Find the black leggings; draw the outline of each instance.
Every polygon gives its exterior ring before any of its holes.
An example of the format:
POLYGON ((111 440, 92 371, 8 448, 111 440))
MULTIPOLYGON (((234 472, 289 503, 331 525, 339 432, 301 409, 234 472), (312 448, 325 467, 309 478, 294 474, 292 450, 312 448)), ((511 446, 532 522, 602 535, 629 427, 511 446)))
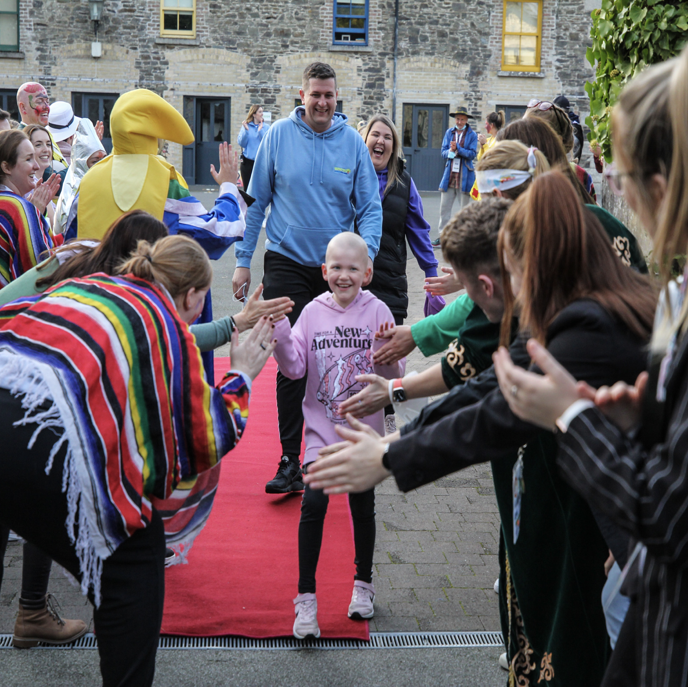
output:
POLYGON ((254 160, 249 159, 243 156, 242 156, 240 164, 240 174, 244 191, 247 192, 254 165, 254 160))
MULTIPOLYGON (((156 511, 149 526, 139 530, 115 550, 103 563, 101 579, 101 605, 93 611, 104 685, 151 685, 154 677, 155 659, 163 611, 165 538, 162 522, 156 511)), ((66 448, 66 443, 56 455, 50 473, 46 475, 45 468, 49 454, 57 439, 51 430, 42 430, 30 451, 27 446, 36 427, 32 424, 14 427, 13 423, 26 415, 20 403, 5 390, 0 390, 0 441, 4 449, 0 453, 0 473, 3 477, 0 504, 0 522, 43 551, 77 578, 81 577, 79 562, 74 545, 70 542, 65 525, 68 513, 67 497, 62 491, 62 479, 66 448)), ((88 598, 94 603, 92 591, 88 598)))
MULTIPOLYGON (((299 574, 298 593, 316 593, 315 576, 321 548, 324 521, 330 497, 321 490, 313 490, 306 484, 302 502, 299 529, 299 574)), ((356 573, 353 579, 371 583, 376 530, 374 489, 361 493, 352 493, 348 495, 354 530, 355 560, 356 573)))
MULTIPOLYGON (((25 542, 23 546, 22 577, 22 584, 20 596, 20 601, 23 607, 34 609, 42 608, 45 604, 51 569, 52 559, 31 543, 25 542)), ((10 529, 0 523, 0 590, 2 585, 4 567, 2 565, 6 551, 7 543, 10 529)))

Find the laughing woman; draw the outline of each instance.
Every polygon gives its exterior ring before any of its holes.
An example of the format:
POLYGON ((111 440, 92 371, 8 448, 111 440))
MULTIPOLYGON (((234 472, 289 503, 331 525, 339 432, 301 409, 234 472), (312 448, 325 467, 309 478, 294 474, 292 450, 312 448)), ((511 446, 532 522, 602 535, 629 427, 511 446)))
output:
MULTIPOLYGON (((378 178, 383 214, 383 224, 380 248, 374 262, 374 274, 368 289, 389 307, 398 326, 407 317, 408 297, 406 239, 426 277, 437 277, 437 260, 434 255, 429 236, 430 227, 424 218, 421 198, 408 171, 401 153, 401 142, 394 124, 387 116, 379 114, 370 119, 363 133, 378 178)), ((438 312, 444 305, 444 300, 440 297, 427 294, 424 310, 426 314, 438 312)))
POLYGON ((43 214, 55 191, 51 182, 36 185, 35 175, 39 170, 33 145, 24 132, 16 130, 0 132, 0 289, 37 264, 42 253, 53 247, 53 242, 50 236, 48 223, 43 214), (24 197, 33 191, 31 203, 24 197))

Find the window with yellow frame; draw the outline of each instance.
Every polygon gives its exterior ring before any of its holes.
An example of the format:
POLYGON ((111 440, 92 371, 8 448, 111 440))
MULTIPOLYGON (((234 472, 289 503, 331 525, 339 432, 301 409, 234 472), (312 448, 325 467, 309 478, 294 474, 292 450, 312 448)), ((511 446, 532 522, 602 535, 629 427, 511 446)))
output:
POLYGON ((540 64, 543 0, 534 0, 519 2, 508 0, 504 0, 503 33, 502 69, 512 71, 540 71, 540 64))
POLYGON ((169 36, 194 38, 196 33, 196 0, 161 0, 161 36, 169 36))

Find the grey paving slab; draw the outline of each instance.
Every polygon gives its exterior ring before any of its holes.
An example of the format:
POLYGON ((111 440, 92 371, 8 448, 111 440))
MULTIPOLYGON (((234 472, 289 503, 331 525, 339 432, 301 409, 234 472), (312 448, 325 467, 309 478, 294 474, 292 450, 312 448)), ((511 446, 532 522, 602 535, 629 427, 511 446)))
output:
MULTIPOLYGON (((491 589, 498 574, 497 552, 499 518, 492 487, 490 465, 478 465, 403 495, 390 478, 377 487, 377 543, 374 560, 377 591, 376 604, 377 614, 371 623, 371 631, 470 631, 499 630, 497 597, 491 589)), ((35 652, 5 654, 0 654, 0 683, 17 685, 49 683, 40 669, 49 663, 47 653, 35 652), (17 674, 7 673, 10 666, 16 668, 17 674)), ((4 579, 0 597, 0 633, 12 632, 20 587, 22 554, 20 544, 10 544, 4 562, 4 579)), ((239 311, 239 305, 231 298, 231 277, 235 266, 232 250, 214 265, 213 297, 215 317, 239 311)), ((66 616, 91 622, 91 607, 55 566, 50 588, 57 596, 66 616)), ((196 677, 177 668, 165 673, 174 663, 168 654, 161 653, 158 680, 169 685, 199 685, 206 676, 209 684, 221 682, 218 674, 201 674, 196 677)), ((409 325, 422 317, 423 276, 412 257, 408 264, 410 294, 409 325)), ((250 669, 251 661, 216 657, 208 665, 227 668, 245 661, 247 683, 231 681, 236 685, 256 684, 287 685, 276 673, 263 674, 263 681, 250 669)), ((460 678, 446 674, 428 674, 427 681, 410 679, 400 672, 388 684, 405 685, 463 684, 460 678)), ((79 659, 79 671, 69 676, 68 684, 81 685, 95 682, 97 674, 79 674, 96 655, 82 652, 85 664, 79 659)), ((504 680, 494 662, 498 653, 487 651, 470 655, 477 664, 489 656, 485 671, 499 684, 504 680)), ((438 194, 423 194, 426 215, 432 227, 436 228, 439 203, 438 194)), ((342 685, 371 684, 371 674, 341 673, 332 683, 342 685)), ((416 349, 408 359, 407 370, 422 370, 439 361, 439 355, 426 360, 416 349)), ((256 255, 252 267, 252 282, 257 286, 262 276, 262 258, 256 255)), ((300 653, 283 653, 288 663, 300 656, 301 661, 316 661, 300 653)), ((294 673, 295 684, 307 685, 308 676, 294 673)), ((67 662, 71 653, 51 655, 57 663, 67 662)), ((199 194, 206 207, 212 205, 212 196, 199 194)), ((316 682, 322 685, 331 685, 324 673, 316 682)), ((466 684, 491 685, 477 678, 466 684)), ((402 655, 396 655, 390 661, 396 668, 402 655)), ((222 347, 216 354, 229 355, 229 347, 222 347)), ((209 660, 211 653, 204 651, 203 657, 209 660)), ((196 653, 186 652, 183 656, 188 658, 196 653)), ((346 662, 337 668, 345 672, 346 662)), ((429 651, 419 651, 424 656, 430 656, 429 651)), ((450 653, 433 656, 446 658, 450 653)))

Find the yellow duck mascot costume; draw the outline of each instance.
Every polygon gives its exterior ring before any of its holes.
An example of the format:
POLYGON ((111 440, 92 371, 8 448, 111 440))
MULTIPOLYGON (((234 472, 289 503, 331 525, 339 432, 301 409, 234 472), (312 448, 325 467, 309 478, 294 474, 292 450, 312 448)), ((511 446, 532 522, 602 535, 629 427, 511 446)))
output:
MULTIPOLYGON (((112 153, 94 166, 84 176, 70 213, 64 238, 101 239, 109 227, 124 213, 134 209, 142 209, 164 222, 172 234, 183 233, 199 241, 211 259, 219 259, 230 245, 244 236, 246 205, 233 181, 227 181, 222 169, 213 175, 220 184, 220 193, 210 213, 190 193, 184 179, 169 162, 157 155, 159 138, 185 145, 194 142, 193 133, 181 114, 162 98, 150 90, 138 89, 119 96, 110 116, 110 126, 113 144, 112 153)), ((212 351, 203 354, 208 381, 213 382, 212 351)), ((213 319, 209 293, 199 322, 209 322, 213 319)))

